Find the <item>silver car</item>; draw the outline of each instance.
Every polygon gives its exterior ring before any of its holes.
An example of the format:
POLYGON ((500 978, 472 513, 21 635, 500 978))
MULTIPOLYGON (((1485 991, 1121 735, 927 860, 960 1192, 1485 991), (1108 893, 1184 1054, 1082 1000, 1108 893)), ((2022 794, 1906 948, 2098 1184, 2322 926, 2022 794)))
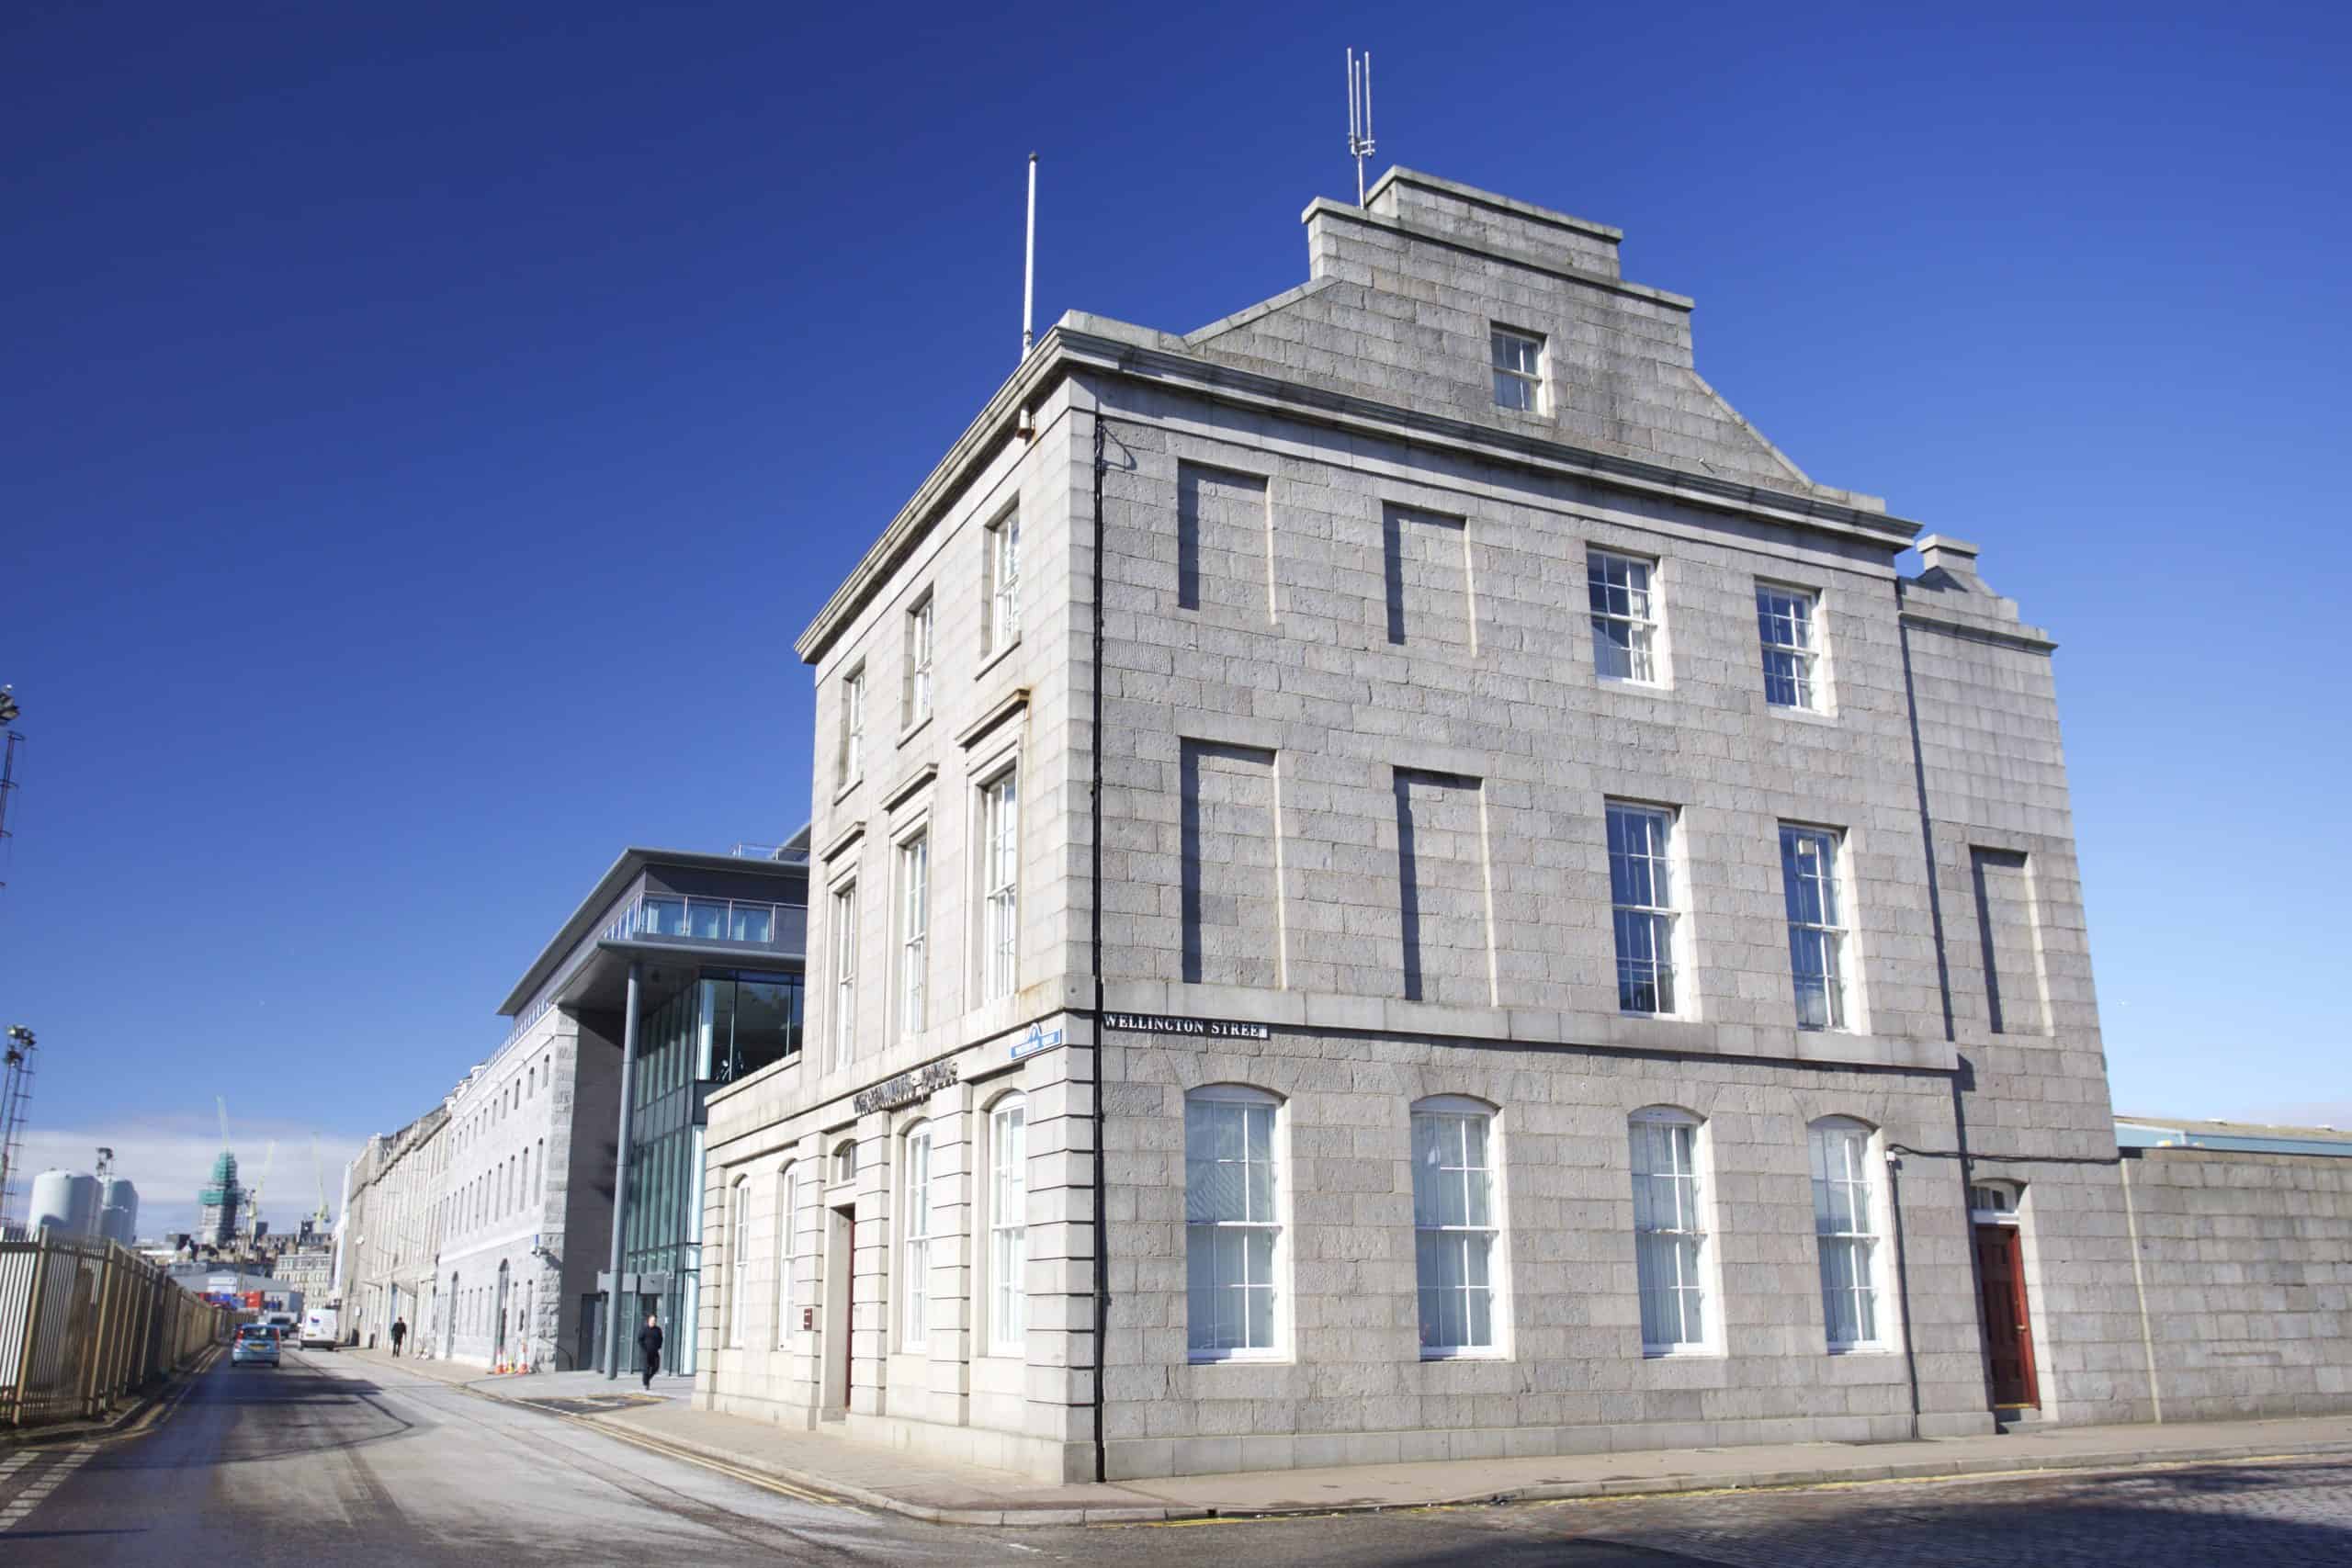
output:
POLYGON ((276 1370, 281 1363, 279 1338, 277 1328, 266 1325, 249 1324, 239 1326, 232 1347, 231 1360, 232 1365, 266 1365, 276 1370))

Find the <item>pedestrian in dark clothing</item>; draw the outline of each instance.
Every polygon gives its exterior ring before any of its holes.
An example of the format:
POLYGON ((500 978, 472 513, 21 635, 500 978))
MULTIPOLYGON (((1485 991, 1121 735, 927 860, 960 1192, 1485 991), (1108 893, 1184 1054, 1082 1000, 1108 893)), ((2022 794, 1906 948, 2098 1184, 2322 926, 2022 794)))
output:
POLYGON ((393 1358, 401 1355, 402 1346, 408 1333, 408 1327, 403 1318, 396 1318, 390 1329, 390 1334, 393 1358))
POLYGON ((638 1334, 636 1342, 641 1353, 643 1387, 650 1392, 650 1380, 658 1371, 664 1341, 663 1332, 655 1314, 649 1314, 645 1325, 638 1334))

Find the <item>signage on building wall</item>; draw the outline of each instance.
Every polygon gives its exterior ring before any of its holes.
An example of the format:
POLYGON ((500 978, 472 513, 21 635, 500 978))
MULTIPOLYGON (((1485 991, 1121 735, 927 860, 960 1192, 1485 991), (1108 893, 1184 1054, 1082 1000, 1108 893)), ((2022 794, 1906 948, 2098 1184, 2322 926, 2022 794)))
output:
POLYGON ((1174 1034, 1208 1038, 1269 1040, 1271 1027, 1261 1022, 1123 1012, 1106 1012, 1101 1016, 1105 1029, 1134 1032, 1174 1034))
POLYGON ((1048 1032, 1039 1023, 1034 1025, 1024 1036, 1012 1044, 1009 1055, 1014 1060, 1063 1043, 1065 1031, 1059 1027, 1048 1032))
POLYGON ((895 1109, 922 1100, 939 1089, 957 1082, 957 1067, 952 1060, 931 1063, 912 1073, 903 1074, 858 1093, 853 1099, 854 1111, 861 1115, 875 1111, 895 1109))

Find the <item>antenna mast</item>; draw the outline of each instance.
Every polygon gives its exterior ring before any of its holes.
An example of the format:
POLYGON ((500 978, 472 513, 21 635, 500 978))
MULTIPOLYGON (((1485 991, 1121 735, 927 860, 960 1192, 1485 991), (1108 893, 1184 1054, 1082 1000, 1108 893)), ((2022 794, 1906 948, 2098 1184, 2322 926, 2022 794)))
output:
POLYGON ((1023 299, 1023 356, 1025 360, 1033 346, 1034 297, 1037 178, 1037 154, 1033 152, 1028 158, 1028 185, 1023 299))
POLYGON ((1359 208, 1365 200, 1365 162, 1376 151, 1372 130, 1371 73, 1369 51, 1359 58, 1351 47, 1347 52, 1350 125, 1347 149, 1356 164, 1359 208))

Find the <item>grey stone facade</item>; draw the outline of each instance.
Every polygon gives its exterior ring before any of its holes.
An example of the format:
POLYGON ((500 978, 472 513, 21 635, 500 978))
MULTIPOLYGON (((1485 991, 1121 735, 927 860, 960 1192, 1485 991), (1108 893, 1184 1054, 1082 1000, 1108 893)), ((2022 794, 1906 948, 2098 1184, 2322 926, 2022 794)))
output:
POLYGON ((705 1293, 704 1404, 1062 1477, 1122 1476, 1431 1457, 1984 1431, 1994 1424, 1963 1158, 2020 1186, 2041 1415, 2074 1421, 2149 1414, 2152 1393, 2091 980, 2047 637, 1977 576, 1973 547, 1931 536, 1916 580, 1894 564, 1920 532, 1873 498, 1815 483, 1725 403, 1692 368, 1688 299, 1623 280, 1614 230, 1397 170, 1359 209, 1317 200, 1305 213, 1312 276, 1305 286, 1184 338, 1075 313, 1057 323, 890 525, 799 644, 818 680, 809 1052, 711 1098, 705 1216, 727 1283, 705 1293), (1187 1095, 1221 1085, 1275 1105, 1278 1344, 1250 1359, 1196 1354, 1188 1287, 1187 1095), (1498 1196, 1496 1341, 1475 1355, 1426 1356, 1417 1282, 1412 1109, 1429 1096, 1486 1108, 1498 1196), (1695 1120, 1707 1210, 1705 1350, 1645 1354, 1628 1118, 1655 1107, 1695 1120), (1621 1011, 1605 807, 1660 807, 1673 821, 1678 1004, 1667 1017, 1621 1011), (1883 1326, 1866 1348, 1830 1353, 1807 1129, 1845 1117, 1867 1131, 1883 1326), (1781 829, 1828 829, 1844 907, 1841 1026, 1799 1028, 1781 829), (993 1354, 989 1115, 1017 1091, 1027 1105, 1025 1348, 993 1354), (1591 551, 1651 563, 1653 680, 1602 679, 1587 608, 1591 551), (981 788, 1010 766, 1020 782, 1018 980, 989 991, 981 788), (1819 634, 1808 709, 1767 701, 1758 586, 1811 593, 1819 634), (1543 338, 1545 395, 1532 412, 1497 406, 1488 335, 1498 326, 1543 338), (924 1018, 907 1019, 902 846, 928 846, 924 1018), (1021 526, 1020 640, 991 636, 991 529, 1021 526), (1112 1012, 1218 1021, 1216 1032, 1093 1032, 1097 747, 1102 1004, 1112 1012), (910 615, 936 605, 935 710, 910 714, 910 615), (929 1139, 928 1239, 910 1250, 903 1201, 913 1134, 929 1139), (843 777, 842 705, 854 671, 868 692, 863 767, 843 777), (865 1093, 925 1066, 953 1082, 865 1093), (906 1324, 918 1258, 923 1324, 906 1324))

